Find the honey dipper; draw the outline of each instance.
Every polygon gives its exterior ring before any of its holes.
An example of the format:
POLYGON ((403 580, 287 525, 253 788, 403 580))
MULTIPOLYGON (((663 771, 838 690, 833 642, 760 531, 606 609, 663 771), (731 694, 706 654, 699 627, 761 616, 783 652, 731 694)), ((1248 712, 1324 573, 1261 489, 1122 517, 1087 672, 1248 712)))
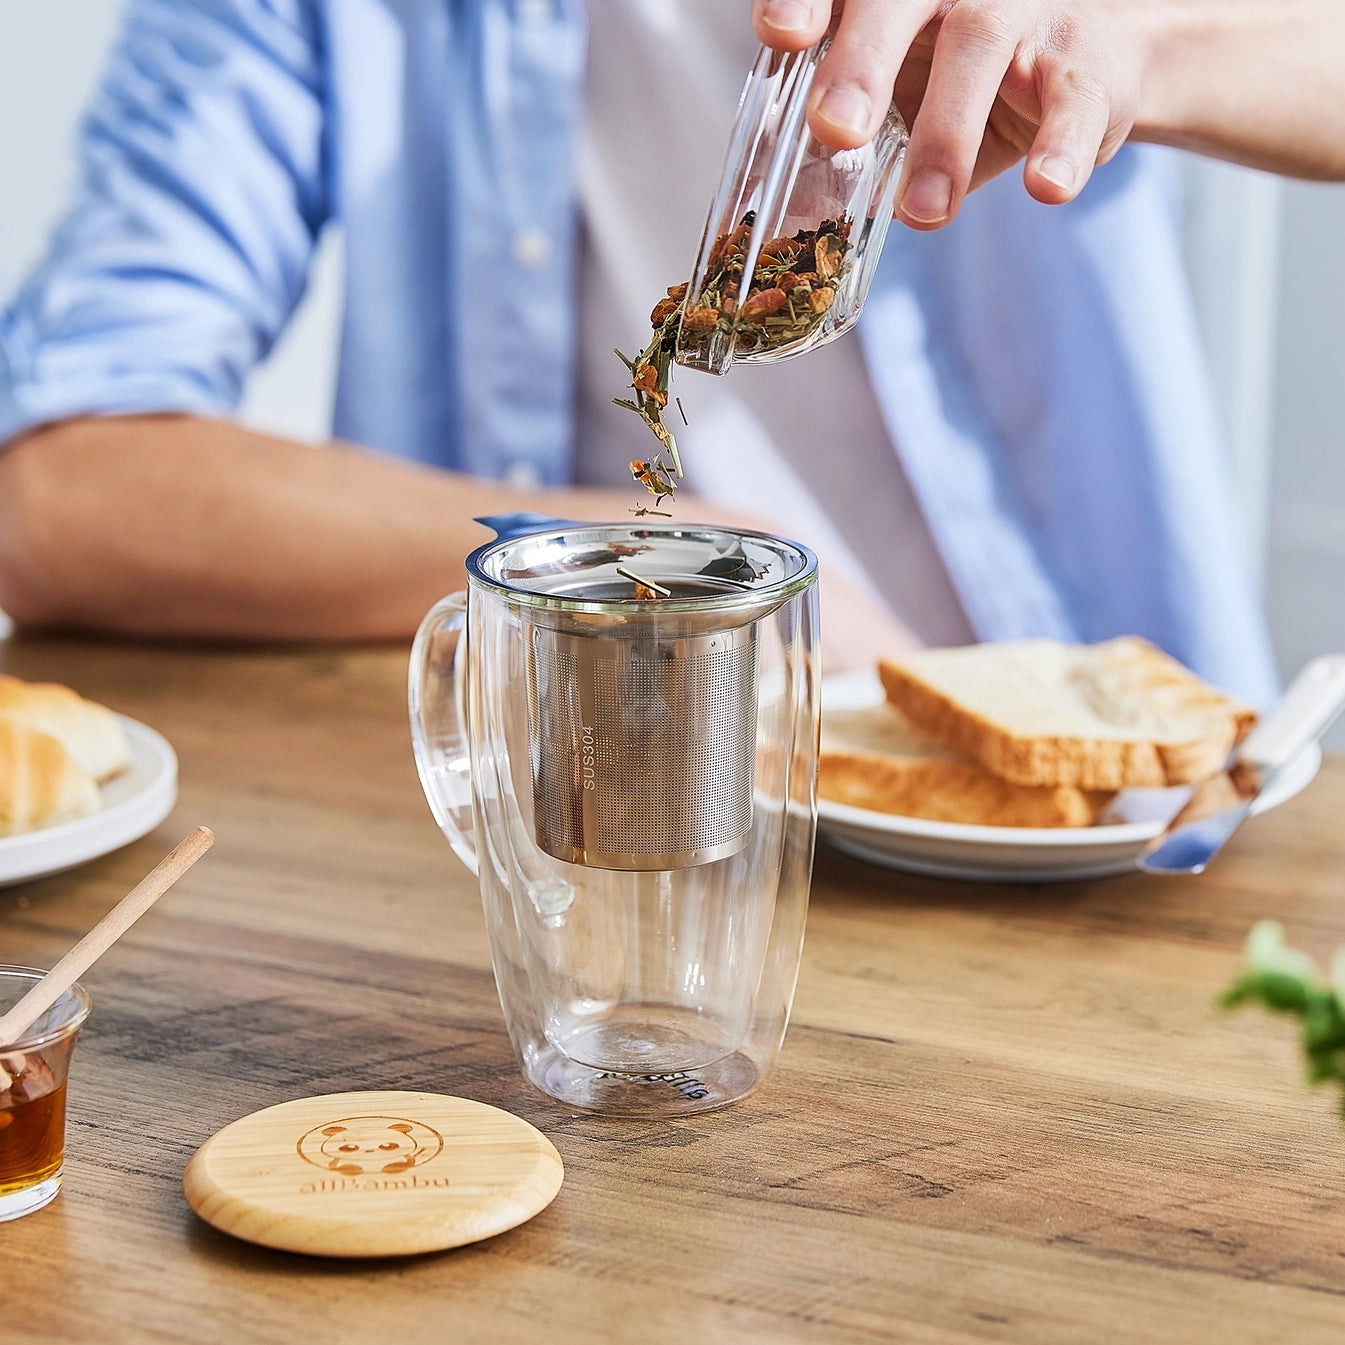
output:
POLYGON ((197 826, 61 959, 58 963, 0 1018, 0 1093, 9 1088, 12 1074, 22 1069, 23 1057, 19 1053, 2 1054, 5 1044, 19 1041, 28 1028, 172 886, 214 843, 214 833, 206 826, 197 826))

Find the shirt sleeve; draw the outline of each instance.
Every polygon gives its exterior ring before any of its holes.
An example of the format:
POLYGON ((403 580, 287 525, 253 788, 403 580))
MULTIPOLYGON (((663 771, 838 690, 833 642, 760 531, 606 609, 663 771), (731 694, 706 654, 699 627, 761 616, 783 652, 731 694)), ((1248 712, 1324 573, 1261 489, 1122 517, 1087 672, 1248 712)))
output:
POLYGON ((322 63, 316 7, 305 0, 131 0, 124 33, 81 128, 79 181, 74 205, 54 233, 49 254, 0 317, 0 444, 32 426, 78 414, 171 411, 224 414, 236 407, 247 371, 268 352, 303 293, 309 260, 330 199, 324 135, 322 63))

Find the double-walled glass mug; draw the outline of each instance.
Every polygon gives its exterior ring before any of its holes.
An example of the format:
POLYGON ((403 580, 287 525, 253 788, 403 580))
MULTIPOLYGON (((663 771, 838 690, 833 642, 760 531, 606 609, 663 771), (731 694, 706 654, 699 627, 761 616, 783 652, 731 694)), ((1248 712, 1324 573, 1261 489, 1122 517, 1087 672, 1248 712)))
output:
POLYGON ((467 558, 468 590, 443 599, 422 622, 411 656, 409 690, 412 733, 420 778, 436 819, 463 861, 478 873, 500 1001, 522 1072, 539 1089, 571 1107, 616 1115, 683 1114, 718 1108, 745 1095, 765 1076, 782 1044, 799 968, 813 855, 819 698, 817 560, 806 548, 770 536, 706 527, 569 524, 530 515, 484 520, 501 534, 467 558))

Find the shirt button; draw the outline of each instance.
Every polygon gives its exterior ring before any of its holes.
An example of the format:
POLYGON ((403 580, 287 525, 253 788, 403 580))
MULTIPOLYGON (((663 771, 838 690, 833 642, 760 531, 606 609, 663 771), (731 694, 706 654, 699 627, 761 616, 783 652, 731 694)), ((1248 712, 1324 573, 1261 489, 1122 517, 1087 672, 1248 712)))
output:
POLYGON ((521 265, 529 269, 534 269, 547 262, 551 251, 551 243, 549 238, 542 230, 532 229, 524 229, 515 234, 512 241, 512 252, 515 260, 521 265))
POLYGON ((524 460, 517 460, 509 465, 504 478, 507 485, 520 489, 537 489, 541 484, 541 474, 537 466, 532 462, 524 460))

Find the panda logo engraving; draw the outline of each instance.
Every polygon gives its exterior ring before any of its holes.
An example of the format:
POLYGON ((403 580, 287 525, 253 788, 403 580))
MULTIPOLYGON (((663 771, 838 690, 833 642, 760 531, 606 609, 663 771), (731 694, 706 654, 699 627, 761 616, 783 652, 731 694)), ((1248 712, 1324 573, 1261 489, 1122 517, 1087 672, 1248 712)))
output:
POLYGON ((358 1116, 343 1118, 309 1130, 297 1143, 299 1155, 306 1161, 329 1172, 348 1177, 370 1174, 400 1174, 429 1163, 443 1150, 443 1137, 430 1127, 408 1118, 381 1116, 358 1116))

